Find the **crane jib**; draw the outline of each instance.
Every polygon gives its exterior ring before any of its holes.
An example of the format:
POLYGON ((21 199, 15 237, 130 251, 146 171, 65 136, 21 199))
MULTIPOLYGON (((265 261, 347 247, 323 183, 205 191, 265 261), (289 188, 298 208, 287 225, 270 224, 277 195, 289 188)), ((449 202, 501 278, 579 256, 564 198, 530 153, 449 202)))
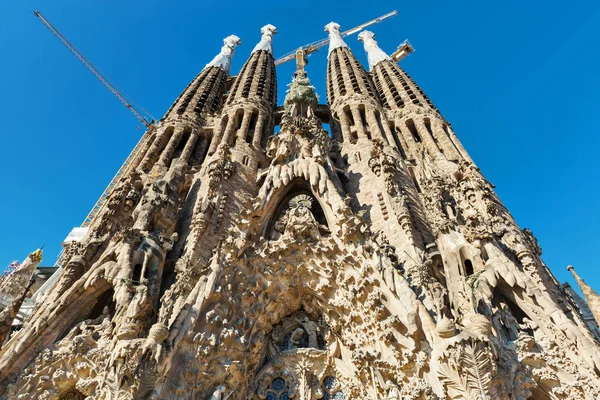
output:
MULTIPOLYGON (((397 9, 391 12, 379 17, 369 21, 351 29, 341 33, 340 35, 342 38, 355 33, 373 24, 378 23, 392 16, 397 15, 397 9)), ((304 56, 308 56, 322 47, 329 43, 329 38, 319 41, 304 45, 299 48, 304 50, 304 56)), ((295 59, 296 49, 294 51, 287 53, 283 56, 279 58, 275 61, 275 65, 280 65, 292 59, 295 59)))

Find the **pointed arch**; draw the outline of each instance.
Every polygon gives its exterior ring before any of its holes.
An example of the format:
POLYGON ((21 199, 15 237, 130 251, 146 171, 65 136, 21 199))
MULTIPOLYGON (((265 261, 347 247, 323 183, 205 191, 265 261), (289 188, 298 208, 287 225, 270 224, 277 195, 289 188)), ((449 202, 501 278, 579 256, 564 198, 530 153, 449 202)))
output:
POLYGON ((315 205, 315 209, 319 211, 318 215, 314 215, 318 222, 323 224, 330 228, 335 227, 335 219, 333 210, 329 203, 321 196, 317 192, 313 191, 309 182, 303 178, 297 177, 289 182, 287 186, 278 189, 270 195, 270 199, 263 209, 262 218, 259 226, 258 233, 259 237, 266 237, 271 230, 277 219, 281 214, 282 210, 287 206, 287 202, 295 196, 302 194, 307 194, 316 201, 315 205))

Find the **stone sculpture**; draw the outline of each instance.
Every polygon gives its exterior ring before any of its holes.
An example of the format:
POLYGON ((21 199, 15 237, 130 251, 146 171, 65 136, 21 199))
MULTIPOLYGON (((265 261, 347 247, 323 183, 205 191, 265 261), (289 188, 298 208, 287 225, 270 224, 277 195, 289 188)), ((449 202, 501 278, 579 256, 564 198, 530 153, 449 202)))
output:
MULTIPOLYGON (((297 69, 282 107, 277 107, 276 76, 273 54, 274 26, 263 27, 261 39, 236 77, 227 75, 238 37, 230 36, 218 56, 201 71, 168 111, 129 174, 121 182, 81 243, 70 247, 62 278, 25 325, 0 350, 0 398, 5 399, 388 399, 595 399, 600 397, 600 348, 596 334, 588 329, 572 301, 562 291, 539 256, 542 250, 530 230, 521 230, 468 155, 449 124, 415 82, 379 48, 372 32, 360 33, 368 55, 370 73, 363 68, 341 36, 339 24, 331 23, 327 73, 327 104, 320 104, 302 63, 297 69)), ((21 291, 27 278, 14 287, 21 291)))

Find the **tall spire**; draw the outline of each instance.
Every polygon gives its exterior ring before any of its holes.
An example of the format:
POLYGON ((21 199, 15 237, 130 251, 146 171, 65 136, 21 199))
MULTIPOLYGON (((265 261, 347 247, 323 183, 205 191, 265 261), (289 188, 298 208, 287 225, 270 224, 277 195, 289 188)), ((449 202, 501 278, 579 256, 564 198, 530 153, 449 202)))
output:
POLYGON ((277 28, 271 24, 267 24, 261 28, 261 32, 262 36, 260 41, 255 47, 252 52, 253 53, 262 50, 266 51, 273 54, 272 40, 274 34, 277 34, 277 28))
POLYGON ((569 265, 567 268, 571 273, 577 282, 591 311, 595 318, 597 323, 600 325, 600 295, 595 291, 587 284, 581 278, 575 271, 573 266, 569 265))
POLYGON ((221 68, 225 72, 229 74, 231 64, 231 60, 234 54, 235 47, 241 45, 241 39, 235 35, 231 35, 223 39, 224 45, 221 49, 220 53, 209 63, 203 68, 206 69, 213 66, 221 68))
POLYGON ((377 41, 375 39, 375 35, 373 32, 365 30, 358 35, 358 40, 364 43, 364 49, 367 54, 368 58, 369 70, 372 71, 375 66, 379 63, 385 60, 392 60, 392 58, 385 53, 378 45, 377 41))
POLYGON ((334 49, 342 47, 349 47, 344 41, 341 36, 340 29, 340 25, 335 22, 331 22, 325 26, 325 31, 329 33, 329 37, 330 41, 328 55, 329 56, 334 49))

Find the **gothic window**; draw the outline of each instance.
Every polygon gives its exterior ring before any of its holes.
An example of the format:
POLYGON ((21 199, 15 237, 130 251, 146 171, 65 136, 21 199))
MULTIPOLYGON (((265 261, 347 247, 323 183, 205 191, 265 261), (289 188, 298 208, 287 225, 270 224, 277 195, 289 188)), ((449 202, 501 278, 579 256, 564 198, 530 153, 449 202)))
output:
POLYGON ((434 134, 433 133, 431 125, 431 122, 429 118, 425 118, 424 120, 424 124, 426 128, 429 133, 437 144, 438 140, 434 134))
POLYGON ((350 142, 353 143, 357 140, 357 135, 355 127, 355 122, 351 111, 349 107, 347 105, 343 110, 345 116, 348 122, 349 126, 349 134, 350 142))
POLYGON ((187 143, 190 138, 192 130, 188 127, 185 127, 182 136, 179 141, 175 150, 173 157, 173 159, 180 157, 187 143))
POLYGON ((283 234, 301 240, 314 240, 329 235, 329 230, 323 209, 307 187, 306 182, 300 181, 299 183, 300 187, 293 189, 284 197, 275 213, 268 229, 270 240, 278 240, 283 234))
POLYGON ((275 126, 271 125, 268 121, 264 120, 263 125, 260 142, 263 149, 266 148, 266 144, 268 139, 272 136, 276 135, 279 131, 279 126, 277 126, 277 131, 275 131, 275 126))
POLYGON ((208 150, 210 146, 210 142, 211 138, 205 135, 199 137, 196 142, 193 149, 189 162, 190 165, 199 165, 203 162, 206 157, 208 150))
POLYGON ((323 394, 322 400, 331 400, 329 399, 338 400, 345 400, 346 398, 343 392, 341 391, 339 383, 335 376, 329 375, 324 378, 321 388, 322 388, 323 394))
POLYGON ((237 124, 237 128, 238 130, 241 128, 243 120, 244 115, 244 111, 243 109, 239 109, 236 111, 235 118, 237 124))
POLYGON ((420 136, 417 131, 415 124, 413 120, 407 120, 406 122, 406 126, 412 135, 415 142, 420 143, 422 140, 420 136))
POLYGON ((384 128, 381 115, 379 112, 375 112, 375 115, 378 126, 379 129, 387 144, 388 143, 389 145, 389 141, 387 137, 386 132, 384 128))
POLYGON ((467 277, 468 276, 473 275, 474 271, 473 265, 471 261, 472 260, 466 259, 464 262, 465 273, 467 277))
POLYGON ((251 117, 248 129, 248 134, 246 138, 247 143, 251 144, 254 136, 254 134, 258 119, 258 113, 257 111, 253 111, 251 117))
POLYGON ((363 105, 362 105, 360 106, 359 107, 359 112, 361 120, 362 125, 369 140, 371 138, 370 128, 367 122, 365 109, 363 105))
POLYGON ((285 380, 281 377, 275 377, 272 381, 270 386, 266 393, 267 393, 266 400, 289 400, 289 389, 288 385, 285 380))
POLYGON ((408 159, 407 158, 407 155, 398 138, 398 133, 396 129, 395 125, 393 121, 389 121, 388 123, 389 129, 392 135, 393 140, 399 152, 404 160, 408 159))
POLYGON ((419 184, 414 171, 414 167, 409 167, 408 169, 410 176, 412 179, 416 189, 418 193, 422 193, 422 191, 419 184))
POLYGON ((139 285, 140 281, 141 283, 142 264, 136 264, 134 267, 132 275, 132 284, 135 285, 139 285))

